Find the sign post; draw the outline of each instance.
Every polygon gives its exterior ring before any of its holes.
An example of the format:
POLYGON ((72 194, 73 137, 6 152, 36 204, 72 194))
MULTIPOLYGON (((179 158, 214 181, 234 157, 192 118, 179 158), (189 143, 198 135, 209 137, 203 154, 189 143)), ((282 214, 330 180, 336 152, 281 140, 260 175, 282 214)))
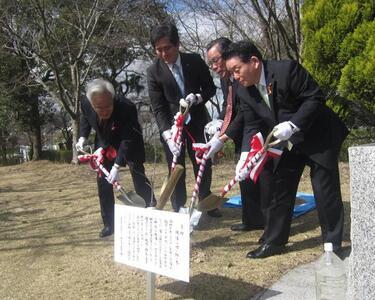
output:
POLYGON ((154 300, 155 298, 155 273, 154 273, 147 271, 146 273, 146 277, 147 295, 147 300, 154 300))
POLYGON ((114 249, 114 261, 146 271, 147 291, 147 299, 154 299, 155 295, 155 274, 159 274, 179 280, 189 282, 190 242, 190 231, 189 214, 183 214, 172 212, 135 207, 119 204, 115 204, 115 226, 114 249))

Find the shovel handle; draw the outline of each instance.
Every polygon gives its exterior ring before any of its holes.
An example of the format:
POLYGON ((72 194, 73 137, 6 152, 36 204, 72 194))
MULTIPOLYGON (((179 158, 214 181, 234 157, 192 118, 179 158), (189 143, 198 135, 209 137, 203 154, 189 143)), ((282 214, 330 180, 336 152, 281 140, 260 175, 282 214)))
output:
MULTIPOLYGON (((114 181, 112 184, 121 194, 124 198, 125 199, 130 203, 134 203, 129 197, 126 192, 118 182, 119 181, 114 181)), ((108 171, 102 164, 95 162, 96 166, 101 170, 106 177, 110 176, 108 171)), ((93 155, 84 151, 80 151, 82 152, 86 155, 93 155)), ((96 170, 97 172, 97 169, 96 170)))
MULTIPOLYGON (((126 194, 122 187, 118 182, 119 181, 115 181, 112 183, 114 187, 122 193, 126 194)), ((100 169, 107 178, 109 176, 109 172, 108 171, 103 165, 99 164, 97 164, 100 169)))
MULTIPOLYGON (((275 129, 273 129, 268 135, 263 146, 261 150, 257 152, 257 154, 259 153, 263 154, 265 152, 271 147, 280 143, 281 141, 282 140, 278 139, 272 142, 270 142, 272 138, 275 131, 275 129)), ((221 197, 223 198, 231 189, 237 182, 236 177, 234 177, 223 189, 221 193, 221 197)), ((249 171, 256 163, 257 162, 254 163, 250 160, 246 167, 249 171)))
MULTIPOLYGON (((181 150, 181 146, 182 132, 182 128, 178 128, 177 137, 176 143, 179 148, 180 152, 181 150)), ((185 107, 184 107, 180 105, 179 107, 179 111, 184 117, 188 114, 190 107, 191 106, 185 107)), ((177 163, 178 157, 177 155, 173 155, 173 160, 171 166, 171 171, 173 171, 177 163)), ((174 123, 176 126, 176 121, 174 123)))
MULTIPOLYGON (((177 136, 177 140, 176 143, 179 148, 180 152, 181 150, 181 143, 182 129, 180 128, 178 128, 177 136)), ((171 166, 171 171, 173 171, 174 170, 177 163, 178 157, 178 155, 173 155, 173 160, 171 166)))
POLYGON ((198 196, 200 187, 201 180, 205 169, 207 158, 207 153, 206 151, 203 155, 199 169, 196 180, 193 192, 189 209, 189 214, 192 215, 198 196))
MULTIPOLYGON (((107 178, 109 175, 109 173, 107 169, 101 164, 97 162, 94 163, 98 166, 98 167, 103 173, 107 178)), ((125 192, 121 186, 117 181, 115 181, 112 183, 115 188, 121 192, 125 193, 125 192)), ((85 151, 79 151, 87 155, 92 155, 92 154, 85 151)))

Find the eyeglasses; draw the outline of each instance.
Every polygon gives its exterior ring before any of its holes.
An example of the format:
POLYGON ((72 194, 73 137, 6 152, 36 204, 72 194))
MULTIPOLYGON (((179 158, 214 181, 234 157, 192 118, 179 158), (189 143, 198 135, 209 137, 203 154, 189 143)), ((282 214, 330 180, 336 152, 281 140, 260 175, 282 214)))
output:
POLYGON ((221 56, 217 56, 219 57, 216 57, 208 61, 208 66, 211 67, 215 64, 217 64, 221 61, 222 57, 221 56))

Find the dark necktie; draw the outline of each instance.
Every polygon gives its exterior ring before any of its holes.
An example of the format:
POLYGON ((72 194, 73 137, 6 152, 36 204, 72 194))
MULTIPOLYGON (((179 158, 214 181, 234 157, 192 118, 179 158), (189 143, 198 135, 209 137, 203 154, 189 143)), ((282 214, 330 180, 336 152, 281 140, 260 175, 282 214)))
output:
POLYGON ((102 131, 104 131, 108 123, 108 120, 102 119, 100 119, 99 122, 99 129, 102 131))
POLYGON ((225 115, 222 127, 220 133, 220 135, 224 134, 229 125, 230 124, 233 110, 233 89, 231 80, 228 80, 228 87, 227 102, 225 115))

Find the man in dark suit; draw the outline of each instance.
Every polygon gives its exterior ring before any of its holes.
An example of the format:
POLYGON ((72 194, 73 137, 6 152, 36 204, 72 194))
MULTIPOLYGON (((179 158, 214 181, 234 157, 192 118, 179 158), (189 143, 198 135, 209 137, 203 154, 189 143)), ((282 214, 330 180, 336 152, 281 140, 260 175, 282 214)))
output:
MULTIPOLYGON (((153 112, 161 134, 161 139, 165 152, 170 173, 173 154, 179 154, 177 163, 185 167, 185 145, 193 166, 195 177, 200 169, 195 160, 195 154, 192 148, 192 142, 204 142, 204 126, 210 120, 205 104, 215 93, 216 89, 207 66, 198 54, 178 52, 180 43, 177 28, 171 24, 157 26, 152 29, 150 39, 157 56, 153 63, 147 70, 148 90, 153 112), (180 152, 171 137, 170 130, 173 124, 175 114, 179 111, 179 102, 182 97, 194 104, 190 107, 190 120, 184 127, 182 135, 183 145, 180 152)), ((173 209, 177 211, 186 204, 185 170, 176 186, 171 198, 173 209)), ((211 161, 209 160, 206 165, 205 171, 202 177, 199 194, 200 200, 210 195, 211 175, 211 161)), ((207 213, 213 217, 220 217, 220 211, 216 209, 207 213)))
POLYGON ((83 149, 83 145, 90 133, 91 129, 95 129, 95 146, 99 155, 103 150, 108 152, 111 149, 115 149, 117 153, 115 158, 111 160, 108 155, 104 155, 103 166, 111 172, 108 177, 98 174, 97 179, 98 191, 100 202, 101 211, 104 227, 100 233, 100 237, 104 237, 112 234, 114 227, 114 196, 112 183, 118 179, 118 172, 120 166, 128 165, 131 173, 136 192, 145 200, 145 207, 155 203, 155 199, 152 190, 151 185, 145 174, 145 170, 143 164, 145 161, 145 153, 141 127, 138 121, 136 108, 135 105, 125 98, 115 96, 114 88, 110 82, 100 79, 96 79, 87 84, 86 97, 81 100, 80 137, 76 147, 79 152, 83 149))
MULTIPOLYGON (((223 55, 228 69, 232 72, 234 77, 242 85, 237 90, 237 95, 240 99, 244 122, 244 140, 250 140, 255 133, 260 131, 265 137, 272 129, 274 137, 283 141, 284 152, 279 160, 273 161, 275 170, 272 184, 270 183, 272 198, 269 209, 264 235, 264 243, 258 248, 248 253, 247 258, 261 258, 280 253, 284 250, 289 238, 292 216, 298 184, 303 171, 307 164, 310 168, 310 174, 321 227, 323 242, 332 242, 334 250, 340 249, 342 241, 344 214, 341 196, 338 166, 338 156, 341 145, 348 133, 347 129, 334 112, 326 106, 324 96, 320 88, 308 72, 296 61, 272 61, 262 60, 261 54, 253 44, 247 41, 242 41, 237 43, 233 43, 223 55)), ((225 142, 225 135, 217 139, 225 142)), ((214 148, 221 143, 213 143, 214 148)), ((245 175, 240 172, 239 177, 245 175)))
MULTIPOLYGON (((222 58, 222 54, 232 42, 228 38, 222 37, 210 42, 207 47, 207 55, 208 63, 212 70, 220 76, 220 81, 224 99, 223 104, 223 108, 219 116, 218 120, 224 120, 224 124, 221 128, 221 133, 229 136, 233 136, 233 140, 235 145, 235 151, 240 154, 241 150, 243 131, 243 120, 239 120, 240 124, 235 125, 233 122, 240 109, 240 104, 237 97, 235 97, 238 84, 233 78, 227 69, 225 62, 222 58), (231 98, 228 102, 228 91, 231 98), (226 124, 227 120, 231 123, 226 124), (233 90, 229 92, 230 88, 233 90)), ((242 209, 242 223, 232 225, 231 228, 234 231, 248 231, 264 228, 267 201, 264 197, 268 191, 266 178, 271 175, 269 168, 263 171, 257 184, 254 184, 252 180, 248 179, 240 182, 242 209), (260 186, 265 186, 265 190, 261 195, 260 186)))

